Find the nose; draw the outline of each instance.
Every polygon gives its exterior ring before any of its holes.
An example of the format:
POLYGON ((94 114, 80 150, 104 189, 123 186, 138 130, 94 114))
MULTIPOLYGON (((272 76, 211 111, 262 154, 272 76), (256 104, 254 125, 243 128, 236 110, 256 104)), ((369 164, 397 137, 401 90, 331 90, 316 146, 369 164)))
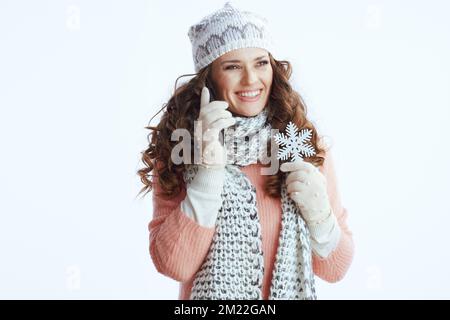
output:
POLYGON ((249 85, 257 81, 257 75, 255 71, 248 69, 245 70, 243 76, 241 80, 243 84, 248 85, 249 85))

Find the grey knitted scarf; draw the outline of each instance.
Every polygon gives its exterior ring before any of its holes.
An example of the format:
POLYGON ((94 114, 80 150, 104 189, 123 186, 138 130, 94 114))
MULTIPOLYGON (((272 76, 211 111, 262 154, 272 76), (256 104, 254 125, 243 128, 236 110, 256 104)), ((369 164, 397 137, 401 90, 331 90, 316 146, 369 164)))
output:
MULTIPOLYGON (((190 299, 241 300, 262 299, 262 286, 264 271, 261 228, 257 208, 255 188, 239 167, 258 162, 258 156, 264 156, 271 127, 267 121, 267 108, 255 117, 236 117, 236 124, 225 131, 225 143, 228 159, 225 169, 225 179, 221 196, 223 201, 216 220, 216 230, 208 253, 202 265, 195 276, 190 299)), ((269 299, 316 299, 309 232, 298 208, 288 196, 284 181, 281 190, 282 212, 282 223, 275 263, 273 271, 269 299)), ((190 184, 198 169, 197 165, 187 165, 184 177, 186 183, 190 184)))

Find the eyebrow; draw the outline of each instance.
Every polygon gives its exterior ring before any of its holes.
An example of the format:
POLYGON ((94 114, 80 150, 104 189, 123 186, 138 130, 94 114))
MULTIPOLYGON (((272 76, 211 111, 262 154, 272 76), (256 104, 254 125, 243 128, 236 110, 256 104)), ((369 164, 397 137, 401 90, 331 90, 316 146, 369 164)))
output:
MULTIPOLYGON (((238 63, 242 61, 239 60, 228 60, 221 62, 220 66, 221 65, 222 65, 226 63, 238 63)), ((265 56, 261 56, 254 59, 254 61, 256 61, 260 60, 264 58, 268 58, 268 55, 263 55, 265 56)))

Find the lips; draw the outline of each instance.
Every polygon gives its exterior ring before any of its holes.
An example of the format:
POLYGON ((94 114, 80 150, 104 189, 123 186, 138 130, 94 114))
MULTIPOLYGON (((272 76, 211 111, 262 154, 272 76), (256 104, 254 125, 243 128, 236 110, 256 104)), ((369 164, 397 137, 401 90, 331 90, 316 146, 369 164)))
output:
POLYGON ((263 89, 261 88, 257 88, 255 89, 251 89, 247 90, 237 91, 236 94, 245 93, 257 91, 261 91, 263 89))
POLYGON ((255 102, 259 100, 261 96, 262 90, 260 89, 259 88, 259 93, 255 96, 242 96, 238 93, 245 92, 247 92, 258 91, 258 88, 257 90, 253 90, 241 91, 237 93, 236 94, 239 99, 240 100, 244 102, 255 102))

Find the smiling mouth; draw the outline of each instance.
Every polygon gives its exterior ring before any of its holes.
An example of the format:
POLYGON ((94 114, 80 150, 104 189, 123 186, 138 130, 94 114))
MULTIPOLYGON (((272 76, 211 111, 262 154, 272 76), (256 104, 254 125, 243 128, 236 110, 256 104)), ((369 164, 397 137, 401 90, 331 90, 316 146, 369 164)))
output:
POLYGON ((237 92, 236 94, 241 101, 246 102, 253 102, 258 101, 261 95, 262 91, 262 89, 260 89, 258 90, 242 92, 237 92))

